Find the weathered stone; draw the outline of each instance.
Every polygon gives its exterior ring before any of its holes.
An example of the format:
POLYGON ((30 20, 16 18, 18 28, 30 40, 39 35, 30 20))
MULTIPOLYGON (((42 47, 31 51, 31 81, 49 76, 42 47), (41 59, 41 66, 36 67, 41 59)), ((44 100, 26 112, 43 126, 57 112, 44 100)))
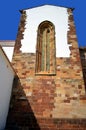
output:
MULTIPOLYGON (((84 83, 82 75, 82 69, 80 59, 79 50, 78 48, 76 35, 74 22, 73 20, 72 9, 68 9, 69 19, 68 17, 69 25, 69 29, 67 33, 67 38, 68 42, 71 46, 70 49, 71 53, 69 58, 56 58, 56 75, 46 75, 46 72, 44 72, 44 75, 37 75, 36 72, 36 54, 34 53, 23 53, 20 51, 21 45, 21 40, 23 37, 23 32, 25 28, 26 15, 25 12, 22 12, 22 15, 19 28, 15 47, 14 52, 12 64, 18 76, 18 79, 14 84, 12 96, 11 102, 11 106, 9 112, 7 123, 8 128, 10 123, 12 126, 12 123, 17 124, 20 128, 21 129, 35 129, 40 130, 38 129, 45 130, 71 130, 75 129, 80 130, 85 130, 86 128, 86 103, 85 90, 84 83)), ((52 53, 50 57, 52 61, 52 53)), ((51 41, 52 39, 52 34, 51 36, 51 41)))

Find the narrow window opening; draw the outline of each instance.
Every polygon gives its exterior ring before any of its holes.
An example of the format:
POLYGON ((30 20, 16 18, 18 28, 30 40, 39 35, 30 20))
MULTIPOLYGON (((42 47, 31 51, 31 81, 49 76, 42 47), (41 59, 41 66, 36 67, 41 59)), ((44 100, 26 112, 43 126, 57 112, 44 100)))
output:
POLYGON ((55 68, 56 68, 55 66, 56 62, 56 58, 55 53, 56 55, 55 48, 56 50, 55 43, 55 29, 54 25, 50 22, 49 21, 45 21, 41 23, 38 28, 37 40, 36 53, 36 74, 42 74, 47 75, 47 74, 51 75, 55 75, 55 71, 56 73, 55 68))

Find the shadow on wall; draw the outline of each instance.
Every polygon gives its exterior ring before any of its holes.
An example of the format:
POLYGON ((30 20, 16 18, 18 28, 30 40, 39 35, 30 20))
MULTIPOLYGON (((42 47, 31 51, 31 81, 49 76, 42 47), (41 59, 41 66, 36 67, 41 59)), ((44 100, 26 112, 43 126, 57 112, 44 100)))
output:
POLYGON ((83 72, 84 81, 85 85, 85 94, 86 92, 86 69, 84 69, 83 72))
MULTIPOLYGON (((33 111, 31 107, 33 103, 33 97, 26 97, 26 96, 23 90, 23 86, 22 86, 18 77, 16 77, 14 81, 14 83, 12 95, 10 106, 10 107, 7 120, 6 129, 4 130, 59 130, 57 129, 62 130, 71 130, 69 129, 74 130, 74 129, 77 130, 86 130, 86 119, 67 119, 66 117, 62 119, 58 118, 51 118, 53 117, 48 118, 42 117, 37 119, 35 116, 33 111)), ((84 102, 86 99, 86 97, 84 97, 84 102)), ((37 108, 39 107, 38 105, 37 108)))
POLYGON ((12 95, 11 100, 9 111, 6 125, 6 130, 20 130, 24 128, 25 130, 27 129, 32 130, 32 129, 36 130, 40 130, 40 128, 38 124, 35 116, 34 113, 31 108, 30 104, 32 102, 30 98, 30 103, 29 102, 27 99, 27 98, 24 92, 18 77, 17 76, 14 80, 12 95))

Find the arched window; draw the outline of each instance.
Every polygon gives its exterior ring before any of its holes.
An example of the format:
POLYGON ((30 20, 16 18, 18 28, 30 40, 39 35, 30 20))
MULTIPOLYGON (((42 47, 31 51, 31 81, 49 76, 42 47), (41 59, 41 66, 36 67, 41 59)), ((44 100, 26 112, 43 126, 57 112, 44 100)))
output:
POLYGON ((50 74, 55 75, 55 71, 56 67, 55 66, 56 58, 56 54, 55 39, 55 29, 54 25, 50 22, 49 21, 45 21, 41 23, 38 27, 37 38, 36 53, 36 74, 50 74))

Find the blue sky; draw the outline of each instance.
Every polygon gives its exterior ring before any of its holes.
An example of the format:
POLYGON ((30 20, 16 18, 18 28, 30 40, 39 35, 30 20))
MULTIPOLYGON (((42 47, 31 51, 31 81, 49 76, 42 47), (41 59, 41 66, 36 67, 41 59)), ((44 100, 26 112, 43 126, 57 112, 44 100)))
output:
POLYGON ((74 13, 74 18, 76 27, 76 31, 78 40, 79 46, 86 46, 86 0, 0 0, 0 40, 15 40, 16 38, 18 27, 20 19, 20 15, 19 10, 28 8, 38 6, 45 4, 50 4, 58 6, 61 5, 59 6, 70 7, 75 8, 74 13))

